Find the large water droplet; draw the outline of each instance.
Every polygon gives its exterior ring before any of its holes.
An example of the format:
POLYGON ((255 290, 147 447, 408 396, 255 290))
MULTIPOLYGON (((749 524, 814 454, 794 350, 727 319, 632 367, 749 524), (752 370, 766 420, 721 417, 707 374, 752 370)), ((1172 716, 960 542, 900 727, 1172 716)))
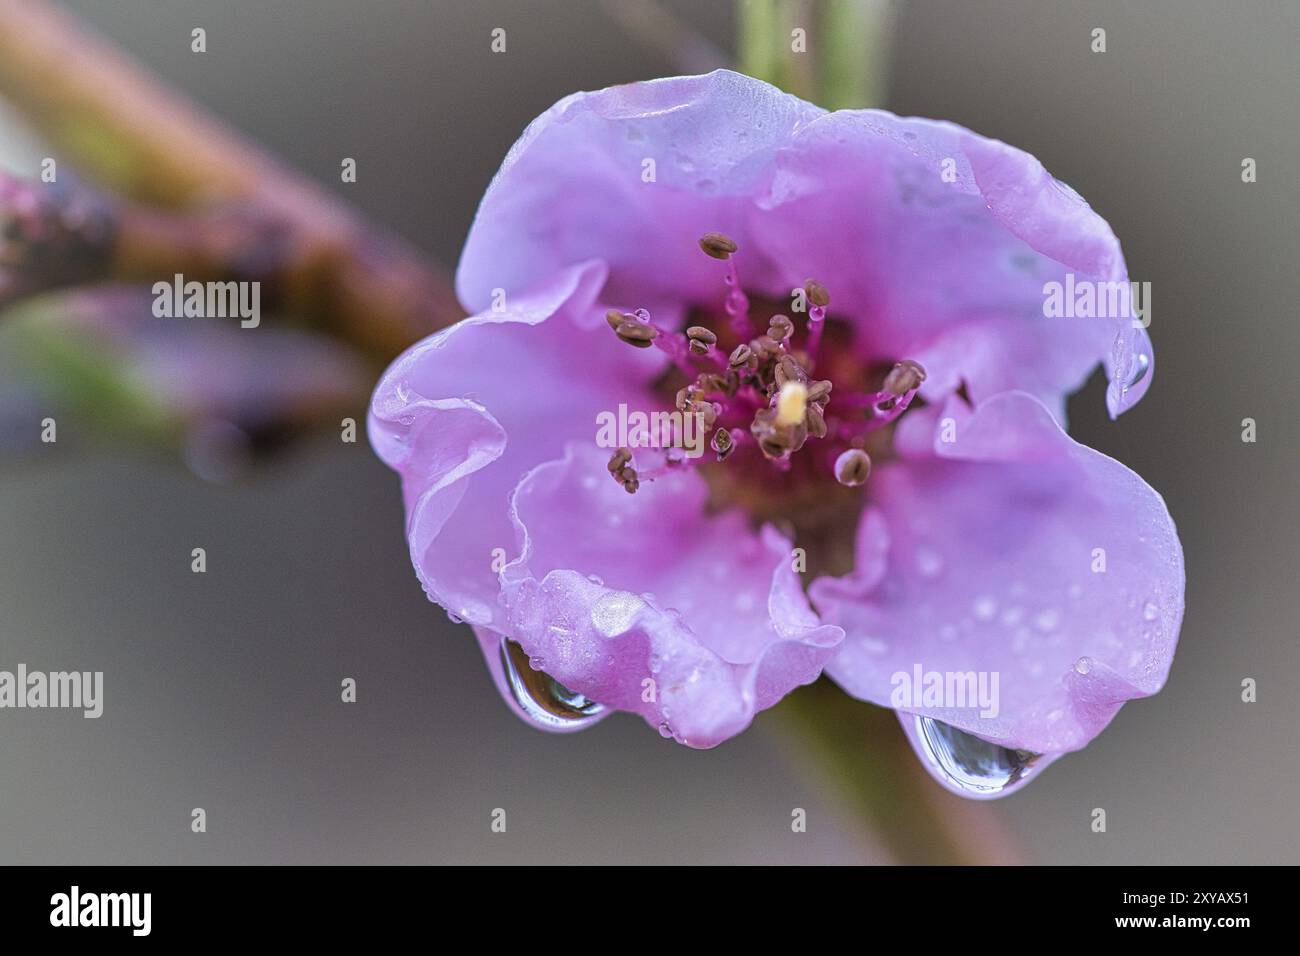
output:
POLYGON ((923 762, 933 776, 951 789, 970 797, 989 799, 1007 795, 1024 785, 1042 765, 1042 756, 1028 751, 1005 748, 928 717, 900 715, 906 730, 908 720, 914 721, 908 736, 923 762))
POLYGON ((1125 392, 1135 387, 1144 379, 1148 372, 1151 364, 1150 357, 1144 353, 1139 353, 1134 356, 1133 366, 1128 379, 1124 386, 1125 392))
POLYGON ((546 673, 532 668, 527 654, 519 644, 503 637, 500 648, 501 662, 506 683, 515 702, 530 722, 543 729, 572 731, 582 729, 600 720, 609 713, 605 707, 581 694, 568 689, 546 673))

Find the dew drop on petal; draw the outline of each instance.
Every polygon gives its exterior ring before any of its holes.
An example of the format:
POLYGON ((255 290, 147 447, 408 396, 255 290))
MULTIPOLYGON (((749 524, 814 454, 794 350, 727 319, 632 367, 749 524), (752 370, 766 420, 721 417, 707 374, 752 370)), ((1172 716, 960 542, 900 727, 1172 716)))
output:
POLYGON ((546 730, 579 730, 591 725, 608 714, 605 707, 579 693, 569 690, 547 674, 528 666, 531 662, 521 646, 507 638, 503 638, 500 647, 501 664, 506 683, 512 697, 530 724, 546 730))
POLYGON ((913 722, 908 736, 926 768, 937 780, 954 790, 975 798, 992 798, 1004 796, 1020 788, 1033 776, 1041 758, 1039 754, 1000 746, 928 717, 900 715, 906 729, 908 720, 913 722))

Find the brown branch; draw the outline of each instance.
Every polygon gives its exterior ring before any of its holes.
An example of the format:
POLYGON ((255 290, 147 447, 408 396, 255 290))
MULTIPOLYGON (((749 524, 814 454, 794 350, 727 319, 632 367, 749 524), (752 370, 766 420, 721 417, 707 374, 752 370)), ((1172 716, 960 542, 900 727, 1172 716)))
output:
POLYGON ((175 208, 216 210, 197 220, 191 233, 187 221, 142 211, 124 216, 117 265, 138 278, 166 278, 173 272, 201 272, 210 267, 227 277, 274 275, 284 309, 316 318, 320 325, 378 357, 388 357, 422 335, 461 316, 446 276, 399 239, 370 230, 352 211, 180 96, 163 89, 156 79, 59 10, 36 0, 0 0, 0 94, 22 111, 55 147, 65 152, 85 174, 138 201, 175 208), (254 233, 253 252, 240 261, 229 262, 227 245, 241 223, 254 233), (173 268, 183 249, 202 254, 193 267, 173 268), (163 255, 166 242, 174 242, 176 255, 163 255))

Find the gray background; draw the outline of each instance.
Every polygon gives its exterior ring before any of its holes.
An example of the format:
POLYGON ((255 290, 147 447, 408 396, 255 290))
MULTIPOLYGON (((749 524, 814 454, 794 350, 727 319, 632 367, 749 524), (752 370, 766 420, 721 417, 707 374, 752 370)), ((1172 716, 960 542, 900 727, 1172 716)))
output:
MULTIPOLYGON (((549 737, 522 726, 497 699, 471 635, 425 601, 405 556, 397 481, 364 446, 322 439, 237 487, 204 486, 170 463, 120 448, 51 446, 34 460, 0 466, 0 667, 104 669, 106 714, 95 722, 67 712, 0 711, 0 863, 291 862, 841 862, 888 859, 874 838, 859 832, 767 717, 742 737, 706 754, 665 742, 636 718, 615 716, 583 735, 549 737), (509 809, 509 834, 491 836, 487 816, 496 805, 509 809), (338 703, 340 677, 358 679, 359 703, 338 703), (809 833, 789 833, 792 806, 809 809, 809 833), (189 550, 207 547, 209 573, 190 574, 189 550), (207 809, 209 833, 190 834, 189 809, 207 809)), ((1168 688, 1127 707, 1101 737, 1014 797, 966 815, 986 840, 1009 840, 1025 860, 1092 863, 1298 862, 1300 839, 1295 819, 1297 694, 1295 454, 1300 133, 1297 118, 1299 6, 1281 0, 1064 4, 925 1, 907 5, 901 18, 889 105, 898 112, 949 118, 1027 149, 1091 200, 1122 238, 1133 277, 1152 282, 1157 375, 1146 400, 1115 424, 1106 421, 1097 380, 1071 406, 1075 437, 1125 461, 1165 495, 1183 537, 1188 574, 1187 616, 1168 688), (1089 52, 1091 27, 1108 29, 1109 53, 1089 52), (1240 183, 1241 157, 1259 160, 1259 183, 1240 183), (1090 809, 1108 810, 1109 833, 1089 833, 1090 809), (1258 678, 1260 702, 1242 704, 1239 682, 1258 678), (1239 441, 1244 416, 1259 420, 1258 444, 1239 441)), ((523 124, 568 91, 675 72, 671 63, 620 34, 594 0, 515 2, 287 0, 79 0, 68 5, 202 103, 334 190, 340 155, 358 157, 361 175, 346 197, 446 262, 453 262, 484 186, 523 124), (492 27, 509 29, 509 54, 487 54, 492 27), (207 27, 209 54, 189 53, 191 27, 207 27)), ((721 47, 730 47, 730 3, 670 4, 721 47)))

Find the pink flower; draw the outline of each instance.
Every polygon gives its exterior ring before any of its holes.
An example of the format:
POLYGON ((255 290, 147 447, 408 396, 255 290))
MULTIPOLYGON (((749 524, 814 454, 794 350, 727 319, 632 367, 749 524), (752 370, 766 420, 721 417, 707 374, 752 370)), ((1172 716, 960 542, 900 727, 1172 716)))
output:
POLYGON ((584 727, 614 710, 631 711, 682 743, 708 748, 745 729, 755 714, 824 671, 855 697, 895 708, 925 761, 948 787, 976 797, 1006 792, 1059 754, 1086 746, 1126 700, 1158 691, 1171 663, 1183 607, 1182 551, 1161 498, 1123 465, 1075 443, 1062 431, 1064 398, 1103 362, 1112 417, 1137 401, 1151 380, 1150 340, 1132 318, 1045 318, 1047 282, 1127 283, 1125 263, 1109 225, 1027 154, 954 125, 869 110, 828 113, 750 78, 724 71, 571 95, 527 128, 485 195, 458 268, 458 293, 472 317, 413 346, 385 374, 374 395, 369 432, 378 455, 401 473, 412 562, 429 597, 473 626, 505 699, 533 723, 560 731, 584 727), (680 449, 599 447, 600 427, 620 409, 682 411, 671 438, 681 444, 702 420, 712 446, 698 459, 680 449), (997 701, 953 700, 967 676, 996 686, 997 701), (932 674, 949 677, 936 698, 922 693, 932 674))

